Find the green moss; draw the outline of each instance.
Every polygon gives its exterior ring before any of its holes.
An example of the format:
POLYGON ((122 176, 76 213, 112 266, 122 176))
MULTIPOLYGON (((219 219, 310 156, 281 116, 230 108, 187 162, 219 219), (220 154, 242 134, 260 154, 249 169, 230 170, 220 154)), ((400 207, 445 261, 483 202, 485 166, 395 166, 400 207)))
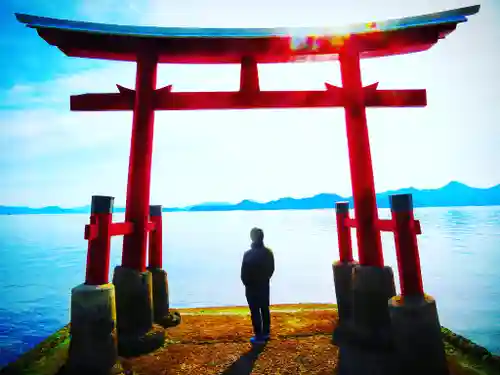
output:
POLYGON ((484 348, 476 344, 462 336, 456 334, 450 330, 444 327, 440 330, 442 331, 446 354, 450 363, 460 369, 464 375, 500 375, 500 357, 494 355, 484 348))
POLYGON ((69 330, 69 324, 68 324, 39 344, 34 348, 23 355, 16 361, 12 363, 0 370, 0 375, 52 375, 58 372, 65 362, 67 357, 70 339, 69 330))

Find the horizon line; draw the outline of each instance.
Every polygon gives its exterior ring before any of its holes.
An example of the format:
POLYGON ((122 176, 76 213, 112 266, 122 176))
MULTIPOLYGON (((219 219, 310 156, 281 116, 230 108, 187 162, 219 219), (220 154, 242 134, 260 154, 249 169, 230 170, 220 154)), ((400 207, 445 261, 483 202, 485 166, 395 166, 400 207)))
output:
MULTIPOLYGON (((185 209, 206 204, 236 205, 245 201, 261 204, 265 204, 286 198, 295 199, 304 199, 316 197, 316 196, 326 194, 336 195, 343 199, 352 199, 353 195, 345 197, 339 194, 331 192, 320 192, 313 195, 300 197, 284 196, 266 201, 259 201, 248 198, 244 198, 237 202, 227 202, 223 201, 219 202, 201 202, 194 204, 190 204, 182 206, 162 206, 162 209, 185 209)), ((454 180, 452 180, 444 185, 436 188, 415 188, 413 186, 387 190, 380 192, 375 192, 377 195, 400 190, 411 189, 422 191, 425 190, 438 190, 444 188, 449 185, 454 183, 475 189, 486 190, 500 186, 500 183, 487 187, 476 187, 454 180)), ((51 208, 51 207, 63 209, 73 209, 90 207, 90 204, 80 205, 75 205, 70 207, 66 207, 57 205, 48 205, 33 207, 34 206, 10 205, 0 204, 0 207, 16 208, 21 207, 31 209, 36 209, 51 208)), ((125 208, 125 203, 121 203, 118 205, 114 205, 114 208, 125 208)))

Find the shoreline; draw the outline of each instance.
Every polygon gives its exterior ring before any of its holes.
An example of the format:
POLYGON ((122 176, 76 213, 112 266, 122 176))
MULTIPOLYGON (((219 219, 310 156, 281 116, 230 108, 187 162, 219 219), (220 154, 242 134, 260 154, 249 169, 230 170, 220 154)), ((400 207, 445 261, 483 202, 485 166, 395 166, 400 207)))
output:
MULTIPOLYGON (((254 208, 248 209, 248 208, 220 209, 199 209, 165 208, 161 211, 167 213, 200 213, 223 212, 251 212, 262 211, 266 212, 273 211, 299 211, 334 210, 336 207, 318 207, 296 208, 298 207, 290 208, 276 208, 268 207, 266 208, 254 208)), ((35 215, 41 216, 46 215, 90 215, 90 209, 89 211, 65 212, 34 212, 10 213, 0 212, 0 216, 12 216, 35 215)), ((500 208, 500 204, 461 205, 417 205, 414 206, 415 209, 430 209, 449 208, 453 209, 468 208, 497 207, 500 208)), ((121 207, 112 214, 125 214, 125 209, 121 207)), ((379 205, 377 209, 390 209, 389 205, 379 205)), ((43 210, 43 208, 37 209, 33 207, 32 211, 43 210)), ((355 210, 351 206, 350 211, 355 210)), ((72 210, 71 208, 66 210, 72 210)))

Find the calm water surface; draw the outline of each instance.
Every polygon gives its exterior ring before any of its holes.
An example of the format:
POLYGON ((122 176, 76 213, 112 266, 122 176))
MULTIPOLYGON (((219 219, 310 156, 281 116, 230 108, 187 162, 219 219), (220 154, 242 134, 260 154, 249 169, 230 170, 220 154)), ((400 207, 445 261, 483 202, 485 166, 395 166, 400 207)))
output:
MULTIPOLYGON (((338 257, 335 216, 332 210, 312 210, 308 211, 283 211, 164 213, 164 264, 168 272, 172 307, 218 306, 245 304, 244 292, 239 278, 240 264, 243 251, 249 247, 248 232, 254 225, 265 229, 267 244, 274 250, 276 261, 276 272, 272 282, 272 303, 321 302, 335 302, 331 264, 338 257)), ((0 366, 12 361, 69 321, 70 289, 84 281, 86 254, 86 242, 83 238, 84 225, 88 223, 88 215, 21 215, 17 216, 0 216, 0 366)), ((436 298, 442 324, 500 355, 500 207, 462 207, 458 208, 425 208, 416 210, 416 217, 421 220, 423 233, 419 239, 424 285, 427 292, 436 298)), ((383 233, 383 239, 386 264, 393 266, 397 278, 397 270, 392 233, 383 233)), ((120 263, 122 242, 120 238, 112 238, 112 268, 120 263)), ((380 217, 389 218, 389 210, 380 210, 380 217)), ((123 221, 123 214, 117 214, 114 221, 123 221)))

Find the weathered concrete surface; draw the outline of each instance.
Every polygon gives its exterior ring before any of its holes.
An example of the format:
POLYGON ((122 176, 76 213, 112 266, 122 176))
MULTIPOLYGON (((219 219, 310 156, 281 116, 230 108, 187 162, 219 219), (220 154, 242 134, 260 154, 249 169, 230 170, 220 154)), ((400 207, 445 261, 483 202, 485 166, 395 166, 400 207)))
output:
POLYGON ((163 345, 164 339, 164 330, 158 326, 153 326, 153 307, 152 284, 152 275, 150 271, 142 272, 120 266, 117 266, 114 271, 113 282, 116 289, 116 303, 117 319, 118 341, 118 350, 119 354, 125 356, 136 355, 152 351, 163 345))
POLYGON ((382 268, 356 265, 358 266, 353 267, 352 276, 352 315, 348 322, 340 325, 334 334, 334 342, 338 345, 347 340, 352 343, 366 347, 373 346, 379 348, 381 344, 390 347, 392 341, 390 331, 390 319, 388 305, 389 299, 395 295, 395 288, 393 272, 391 268, 386 266, 382 268))
POLYGON ((352 318, 352 274, 353 268, 358 264, 353 262, 345 263, 339 261, 332 264, 333 272, 335 293, 337 302, 339 319, 339 324, 343 324, 352 318))
POLYGON ((392 298, 389 302, 389 309, 391 318, 392 332, 396 357, 399 364, 399 371, 401 374, 416 375, 420 374, 433 375, 447 375, 449 374, 437 309, 435 300, 431 296, 420 297, 407 297, 403 298, 399 296, 392 298), (425 357, 425 361, 421 360, 425 357))
POLYGON ((389 375, 394 374, 394 354, 388 305, 388 301, 395 293, 394 276, 391 268, 386 266, 382 268, 358 265, 352 268, 352 316, 348 321, 339 325, 333 332, 332 342, 339 347, 339 375, 347 375, 384 374, 389 375))
POLYGON ((352 292, 353 310, 353 323, 360 329, 370 332, 376 332, 390 326, 390 320, 388 306, 389 299, 396 295, 393 272, 391 267, 385 266, 383 268, 359 265, 353 268, 352 292))
POLYGON ((91 374, 108 374, 113 367, 117 360, 116 320, 115 291, 113 284, 108 284, 95 286, 82 284, 72 289, 71 294, 71 337, 67 365, 72 373, 91 374))
POLYGON ((169 299, 168 280, 166 271, 156 268, 147 268, 151 272, 152 278, 152 287, 153 309, 153 316, 154 322, 161 325, 165 325, 169 318, 169 299))
POLYGON ((395 364, 393 351, 389 350, 375 350, 372 348, 366 348, 355 343, 351 343, 347 342, 339 346, 339 363, 337 375, 403 375, 403 373, 398 373, 395 364))

